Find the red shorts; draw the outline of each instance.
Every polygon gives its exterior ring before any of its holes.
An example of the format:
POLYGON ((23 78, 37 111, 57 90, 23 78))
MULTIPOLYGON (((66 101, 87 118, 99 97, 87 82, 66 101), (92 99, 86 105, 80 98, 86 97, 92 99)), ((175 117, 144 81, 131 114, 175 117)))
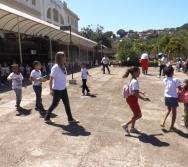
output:
POLYGON ((140 113, 141 113, 140 107, 138 103, 138 98, 135 96, 132 95, 128 96, 128 98, 126 100, 134 114, 136 115, 140 113))

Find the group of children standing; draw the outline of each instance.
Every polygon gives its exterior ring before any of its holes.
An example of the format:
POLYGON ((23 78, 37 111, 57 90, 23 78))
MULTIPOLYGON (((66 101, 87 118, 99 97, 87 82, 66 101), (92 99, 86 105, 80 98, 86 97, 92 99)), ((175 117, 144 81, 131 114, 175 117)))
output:
MULTIPOLYGON (((122 124, 122 128, 129 134, 130 132, 133 133, 139 133, 140 131, 141 130, 135 128, 135 125, 136 121, 142 117, 142 115, 140 107, 138 103, 138 99, 140 99, 146 101, 150 101, 150 99, 149 98, 140 96, 140 94, 146 96, 145 92, 140 92, 139 89, 139 83, 137 79, 140 75, 140 71, 139 67, 130 67, 132 68, 128 69, 123 78, 127 78, 130 72, 131 76, 131 77, 128 88, 129 94, 128 98, 126 98, 126 100, 131 109, 133 113, 133 117, 125 123, 122 124), (131 125, 131 128, 129 132, 129 129, 129 125, 131 125)), ((169 130, 169 131, 173 132, 177 130, 174 126, 176 119, 176 113, 178 105, 178 101, 176 89, 178 88, 179 90, 183 89, 188 90, 188 82, 187 80, 185 81, 183 86, 181 86, 179 80, 173 77, 174 73, 174 70, 172 66, 169 66, 164 69, 164 73, 167 77, 163 79, 163 83, 165 88, 164 95, 164 99, 165 105, 167 108, 164 118, 159 126, 163 127, 165 126, 165 122, 171 111, 172 113, 172 117, 171 124, 169 130)), ((185 109, 184 114, 184 122, 183 127, 184 125, 187 129, 188 127, 188 104, 184 104, 185 109)))

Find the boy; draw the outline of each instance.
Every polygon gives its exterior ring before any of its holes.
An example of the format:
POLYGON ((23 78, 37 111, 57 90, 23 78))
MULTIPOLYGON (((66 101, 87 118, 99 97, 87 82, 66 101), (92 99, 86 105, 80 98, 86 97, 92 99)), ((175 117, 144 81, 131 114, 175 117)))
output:
POLYGON ((83 63, 79 66, 81 66, 81 71, 82 85, 82 96, 86 95, 85 94, 85 89, 87 91, 87 95, 89 95, 90 90, 89 89, 86 83, 87 83, 87 76, 89 75, 90 76, 87 70, 87 68, 86 68, 84 63, 83 63))
POLYGON ((22 83, 23 77, 21 73, 20 74, 18 64, 14 64, 10 67, 12 67, 12 71, 13 71, 8 77, 7 79, 8 81, 12 81, 12 88, 15 92, 16 96, 16 103, 15 107, 16 107, 18 111, 22 109, 22 107, 20 107, 21 100, 22 96, 22 83))
POLYGON ((35 91, 36 97, 36 101, 35 110, 39 111, 41 115, 42 114, 46 113, 43 107, 42 102, 41 93, 42 95, 42 78, 40 68, 41 70, 41 63, 38 61, 34 61, 33 63, 34 71, 33 69, 30 75, 30 78, 32 82, 34 93, 35 91))

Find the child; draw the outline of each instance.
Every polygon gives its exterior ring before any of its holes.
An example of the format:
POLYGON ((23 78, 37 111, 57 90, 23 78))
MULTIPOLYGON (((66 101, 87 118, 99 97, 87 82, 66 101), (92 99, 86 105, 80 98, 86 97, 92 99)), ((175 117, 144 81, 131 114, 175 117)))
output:
POLYGON ((24 76, 24 73, 25 69, 23 65, 21 63, 20 65, 20 71, 23 76, 24 76))
MULTIPOLYGON (((187 129, 188 127, 188 103, 184 103, 184 111, 183 118, 184 124, 181 124, 181 125, 186 127, 187 129)), ((188 91, 188 81, 186 78, 184 81, 184 85, 182 86, 185 91, 188 91)))
POLYGON ((89 89, 86 83, 87 83, 87 75, 92 76, 90 75, 89 74, 87 70, 87 68, 86 68, 84 63, 82 63, 81 66, 81 71, 82 85, 82 96, 86 95, 85 94, 85 89, 87 91, 87 95, 89 95, 90 90, 89 89))
POLYGON ((139 67, 134 66, 129 69, 128 69, 123 77, 123 78, 127 78, 129 76, 129 72, 132 76, 129 83, 129 95, 127 99, 126 100, 130 107, 134 115, 133 116, 128 122, 121 125, 125 131, 129 134, 128 124, 129 126, 131 123, 131 127, 130 132, 134 133, 138 133, 141 131, 137 129, 136 130, 135 125, 136 121, 142 117, 142 115, 139 104, 138 103, 138 98, 143 100, 146 101, 151 101, 149 100, 151 99, 140 96, 140 94, 144 94, 142 95, 146 96, 144 92, 139 91, 139 82, 137 80, 140 74, 140 70, 139 67))
POLYGON ((170 66, 165 68, 164 72, 167 77, 168 78, 163 79, 163 81, 165 88, 164 97, 165 95, 165 105, 167 106, 167 110, 165 114, 164 118, 160 126, 163 127, 165 126, 165 122, 170 112, 172 111, 172 118, 171 125, 169 131, 171 131, 172 132, 177 130, 174 126, 174 125, 176 118, 176 111, 178 106, 178 102, 176 89, 177 87, 180 91, 181 90, 181 86, 180 85, 179 80, 173 77, 174 73, 174 70, 172 66, 170 66))
POLYGON ((31 66, 30 68, 28 64, 26 64, 26 69, 25 67, 26 73, 26 74, 29 78, 31 71, 31 66))
POLYGON ((5 62, 3 67, 2 68, 3 72, 4 70, 3 74, 4 72, 4 76, 3 76, 6 84, 7 82, 8 84, 7 79, 7 78, 10 73, 10 69, 6 62, 5 62))
POLYGON ((42 72, 42 76, 45 76, 47 74, 46 65, 44 62, 42 65, 42 70, 41 68, 42 72))
POLYGON ((42 79, 40 68, 41 70, 41 63, 38 61, 34 61, 33 63, 34 71, 33 69, 30 76, 31 82, 32 80, 33 89, 36 95, 36 101, 35 110, 37 110, 41 113, 39 114, 43 114, 46 113, 43 107, 42 102, 41 93, 42 95, 42 79))
POLYGON ((12 88, 15 92, 16 96, 16 103, 15 107, 16 107, 18 111, 22 109, 20 106, 22 95, 22 83, 23 77, 21 73, 19 72, 19 68, 17 64, 14 64, 10 67, 12 67, 12 71, 14 71, 8 76, 7 80, 10 81, 12 81, 12 88))

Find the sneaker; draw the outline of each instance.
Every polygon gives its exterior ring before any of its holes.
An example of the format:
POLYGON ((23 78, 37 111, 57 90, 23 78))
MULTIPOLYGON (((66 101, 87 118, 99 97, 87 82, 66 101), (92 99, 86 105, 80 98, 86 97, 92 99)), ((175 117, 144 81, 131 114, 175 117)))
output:
POLYGON ((176 132, 178 130, 174 127, 172 128, 171 129, 170 127, 169 132, 176 132))
POLYGON ((44 119, 45 123, 52 124, 56 122, 50 119, 49 120, 45 120, 44 119))
POLYGON ((135 128, 131 128, 130 131, 132 133, 140 133, 141 131, 140 130, 135 128))
POLYGON ((180 125, 184 127, 185 127, 185 123, 181 123, 180 125))
POLYGON ((121 125, 122 127, 125 131, 125 132, 129 134, 130 133, 128 127, 128 125, 123 124, 121 125))
POLYGON ((22 110, 22 107, 17 107, 16 110, 18 111, 22 110))
POLYGON ((70 123, 79 123, 79 120, 73 119, 68 121, 70 123))
POLYGON ((160 123, 161 128, 162 127, 165 127, 165 124, 164 123, 160 123))
POLYGON ((85 96, 85 93, 82 93, 81 96, 85 96))
POLYGON ((157 78, 161 78, 161 76, 157 76, 157 78))

